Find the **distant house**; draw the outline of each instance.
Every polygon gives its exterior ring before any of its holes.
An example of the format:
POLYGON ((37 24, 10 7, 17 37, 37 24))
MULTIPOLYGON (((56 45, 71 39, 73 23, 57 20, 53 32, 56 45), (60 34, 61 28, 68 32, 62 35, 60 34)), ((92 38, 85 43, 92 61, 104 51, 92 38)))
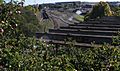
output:
POLYGON ((91 8, 95 5, 87 4, 85 5, 83 5, 81 9, 81 11, 82 13, 80 14, 85 14, 93 9, 91 8))
POLYGON ((77 10, 76 13, 77 14, 79 15, 83 13, 79 10, 77 10))
POLYGON ((83 9, 87 11, 91 10, 93 6, 88 4, 83 6, 82 5, 82 9, 83 9))
POLYGON ((82 6, 82 8, 92 8, 92 5, 87 4, 87 5, 82 6))
POLYGON ((76 1, 72 2, 58 2, 54 4, 59 5, 63 7, 68 7, 72 8, 76 7, 80 7, 81 2, 79 1, 76 1))

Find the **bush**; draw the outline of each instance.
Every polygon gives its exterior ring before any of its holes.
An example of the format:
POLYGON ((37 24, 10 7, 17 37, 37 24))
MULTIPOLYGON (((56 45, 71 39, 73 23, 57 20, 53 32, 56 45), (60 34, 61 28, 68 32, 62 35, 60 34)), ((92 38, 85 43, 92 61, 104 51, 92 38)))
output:
POLYGON ((63 46, 56 47, 53 45, 49 45, 42 42, 33 38, 31 38, 21 37, 19 41, 15 40, 17 39, 12 39, 5 41, 5 48, 1 48, 0 51, 0 64, 1 70, 5 70, 5 69, 9 71, 13 70, 16 71, 40 71, 38 70, 47 71, 53 71, 53 70, 57 71, 61 70, 72 71, 78 70, 79 71, 93 71, 91 70, 99 71, 103 70, 108 71, 106 70, 113 71, 119 71, 120 69, 120 49, 117 47, 111 47, 104 45, 104 46, 100 48, 94 47, 96 48, 79 48, 75 47, 63 46))
MULTIPOLYGON (((2 25, 0 22, 0 71, 41 71, 39 70, 44 71, 119 71, 120 69, 120 48, 118 47, 110 47, 106 45, 102 45, 104 46, 100 48, 94 47, 96 48, 79 48, 71 46, 72 45, 66 46, 58 46, 46 44, 37 39, 24 36, 25 35, 21 33, 23 32, 19 29, 20 24, 21 25, 15 18, 14 20, 14 16, 16 16, 16 10, 18 10, 19 6, 12 5, 11 3, 7 5, 2 5, 2 11, 0 15, 0 21, 2 21, 2 25), (16 7, 11 11, 15 14, 10 15, 5 15, 10 13, 9 10, 11 10, 11 5, 16 7), (12 26, 16 24, 18 24, 18 26, 12 26)), ((18 14, 17 16, 19 16, 18 14)))
POLYGON ((85 20, 92 19, 100 18, 104 16, 112 16, 113 15, 109 5, 108 3, 104 2, 102 2, 102 1, 97 4, 98 5, 93 6, 93 7, 92 11, 85 16, 85 20))
POLYGON ((112 11, 114 12, 114 16, 120 16, 120 7, 112 7, 112 11))

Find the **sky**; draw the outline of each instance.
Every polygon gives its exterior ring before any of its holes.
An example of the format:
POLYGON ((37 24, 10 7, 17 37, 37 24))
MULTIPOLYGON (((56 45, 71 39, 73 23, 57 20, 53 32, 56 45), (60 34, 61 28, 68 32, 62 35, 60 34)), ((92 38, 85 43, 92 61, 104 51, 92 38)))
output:
MULTIPOLYGON (((105 1, 120 1, 120 0, 25 0, 25 5, 34 4, 40 4, 45 3, 49 3, 62 2, 75 1, 90 2, 94 2, 105 1)), ((4 1, 9 2, 11 0, 6 0, 4 1)), ((16 1, 20 1, 22 0, 18 0, 16 1)))

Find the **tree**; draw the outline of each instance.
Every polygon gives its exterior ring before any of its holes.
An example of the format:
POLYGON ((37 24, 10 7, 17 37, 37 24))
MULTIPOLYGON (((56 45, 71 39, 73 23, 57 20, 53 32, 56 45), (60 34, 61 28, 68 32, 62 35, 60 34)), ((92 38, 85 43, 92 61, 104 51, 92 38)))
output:
POLYGON ((25 6, 27 7, 23 7, 21 12, 22 12, 21 16, 19 17, 16 16, 17 20, 19 20, 21 24, 20 26, 19 26, 23 33, 27 36, 35 36, 35 33, 38 32, 39 32, 40 28, 39 21, 36 16, 35 10, 36 9, 31 6, 25 6))
POLYGON ((4 3, 3 2, 3 0, 0 0, 0 4, 4 3))
POLYGON ((92 11, 85 16, 85 20, 90 19, 100 18, 104 16, 112 16, 112 12, 108 3, 104 2, 103 3, 102 1, 97 4, 98 5, 93 6, 93 7, 92 11))

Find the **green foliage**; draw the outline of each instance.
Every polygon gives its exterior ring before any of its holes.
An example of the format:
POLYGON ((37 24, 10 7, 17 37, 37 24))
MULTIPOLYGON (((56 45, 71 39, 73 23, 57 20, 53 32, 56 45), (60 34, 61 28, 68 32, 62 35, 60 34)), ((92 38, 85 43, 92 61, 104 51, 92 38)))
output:
POLYGON ((107 71, 107 70, 114 71, 119 71, 120 69, 120 48, 114 47, 115 48, 104 45, 102 46, 104 47, 98 48, 79 48, 67 46, 59 46, 55 47, 54 45, 50 45, 43 43, 40 41, 33 38, 20 37, 18 41, 16 39, 12 39, 5 41, 5 48, 0 48, 0 62, 1 70, 5 70, 10 71, 12 70, 17 71, 40 71, 38 70, 47 71, 51 71, 55 70, 56 71, 76 71, 74 70, 83 71, 93 71, 91 70, 98 71, 102 71, 100 70, 107 71))
POLYGON ((31 12, 35 13, 39 12, 39 9, 36 7, 34 7, 30 5, 29 6, 25 6, 25 9, 29 11, 33 11, 31 12))
POLYGON ((118 36, 117 37, 113 37, 113 43, 114 45, 118 45, 119 47, 120 43, 120 32, 118 32, 118 36))
POLYGON ((120 7, 112 7, 112 11, 114 12, 114 16, 120 16, 120 7))
POLYGON ((120 48, 118 47, 110 47, 106 45, 102 45, 104 46, 100 48, 81 48, 73 47, 71 44, 67 46, 51 45, 46 44, 37 39, 24 36, 25 35, 21 33, 24 32, 19 28, 23 28, 21 26, 21 20, 15 18, 16 16, 21 17, 22 14, 19 14, 18 9, 20 10, 21 7, 17 5, 10 4, 5 5, 7 4, 0 6, 2 7, 2 11, 0 14, 0 55, 0 71, 40 71, 119 71, 120 69, 120 48), (18 24, 18 26, 12 26, 16 24, 18 24), (2 28, 5 31, 1 31, 2 28))
POLYGON ((11 36, 12 38, 13 34, 15 36, 17 31, 22 31, 22 33, 23 33, 27 36, 31 36, 36 35, 34 34, 40 30, 39 26, 40 28, 39 22, 34 12, 30 10, 25 9, 27 8, 23 8, 20 6, 16 4, 18 3, 11 4, 13 3, 9 3, 7 4, 2 4, 1 7, 2 11, 1 9, 0 20, 1 22, 0 27, 0 28, 4 29, 5 33, 4 32, 4 37, 5 35, 10 37, 11 36), (12 32, 9 32, 10 31, 12 32))
POLYGON ((77 15, 73 18, 76 20, 80 22, 83 22, 84 20, 84 16, 77 15))
POLYGON ((3 0, 0 0, 0 4, 4 3, 3 2, 3 0))
POLYGON ((40 29, 41 27, 40 32, 49 32, 47 31, 51 28, 55 28, 54 27, 53 21, 49 19, 44 19, 46 20, 42 20, 40 23, 40 27, 41 25, 40 29))
POLYGON ((7 38, 14 38, 18 37, 16 36, 16 32, 20 31, 19 30, 18 28, 19 22, 16 18, 15 16, 18 15, 16 16, 20 16, 21 11, 20 10, 20 6, 19 6, 16 4, 13 5, 12 3, 7 3, 9 4, 4 4, 0 5, 1 9, 0 16, 0 28, 4 30, 5 31, 1 33, 1 31, 0 34, 1 34, 0 37, 3 36, 7 38))
POLYGON ((104 2, 99 2, 97 5, 93 6, 93 8, 91 12, 85 16, 85 20, 90 19, 100 18, 104 16, 112 16, 112 12, 108 3, 104 2))
POLYGON ((22 12, 22 13, 20 17, 17 17, 16 15, 17 21, 18 19, 21 25, 19 26, 23 33, 27 36, 34 36, 36 32, 38 32, 40 29, 39 21, 38 20, 35 14, 35 13, 30 10, 25 9, 27 8, 24 9, 23 7, 22 12))

